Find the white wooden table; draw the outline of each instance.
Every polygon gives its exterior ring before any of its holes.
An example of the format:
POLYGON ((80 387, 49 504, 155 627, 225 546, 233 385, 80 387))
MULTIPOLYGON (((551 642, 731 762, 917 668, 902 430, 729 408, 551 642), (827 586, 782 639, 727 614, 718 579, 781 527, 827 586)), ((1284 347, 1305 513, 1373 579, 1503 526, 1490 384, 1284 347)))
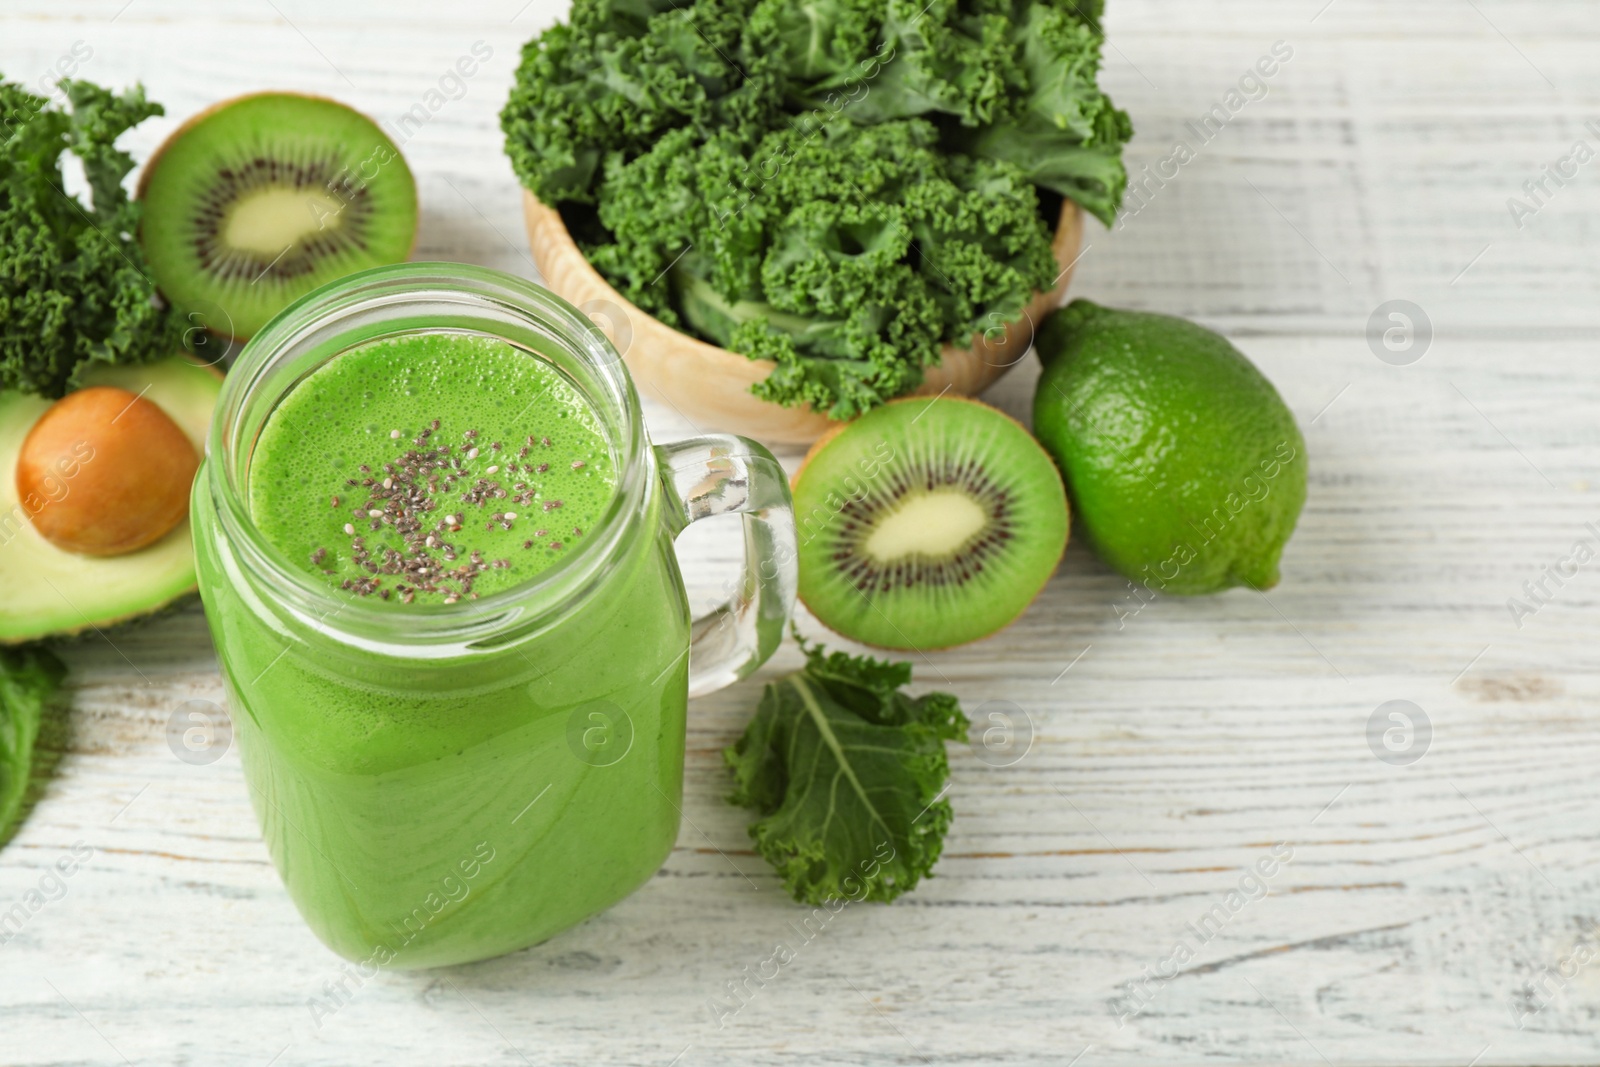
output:
MULTIPOLYGON (((40 805, 0 860, 0 911, 22 896, 78 841, 94 854, 0 955, 0 1064, 1059 1064, 1188 1063, 1216 1059, 1302 1063, 1511 1064, 1600 1062, 1600 962, 1576 963, 1600 951, 1600 682, 1595 644, 1600 562, 1583 567, 1519 625, 1506 605, 1600 522, 1592 478, 1600 455, 1600 159, 1585 165, 1518 226, 1506 202, 1580 141, 1600 147, 1600 12, 1591 0, 1165 0, 1110 0, 1106 84, 1137 121, 1131 166, 1155 166, 1184 138, 1195 156, 1117 231, 1092 230, 1074 292, 1110 303, 1184 314, 1228 332, 1276 383, 1300 418, 1311 454, 1310 496, 1276 591, 1144 604, 1078 543, 1024 620, 992 641, 917 661, 917 684, 955 690, 978 718, 1007 701, 1032 720, 1032 748, 1014 766, 990 767, 967 748, 952 750, 954 823, 937 876, 893 906, 850 906, 723 1027, 711 1008, 802 916, 749 845, 719 760, 768 680, 799 662, 789 647, 759 677, 692 706, 684 823, 678 846, 654 882, 609 912, 532 951, 448 971, 378 975, 318 1028, 307 1006, 342 970, 294 913, 260 841, 234 751, 204 767, 174 759, 164 727, 182 701, 223 697, 199 607, 70 647, 70 737, 40 805), (1367 342, 1368 316, 1394 298, 1415 302, 1432 321, 1432 344, 1409 366, 1381 362, 1367 342), (1197 119, 1281 39, 1294 55, 1203 145, 1183 123, 1197 119), (1384 762, 1369 743, 1369 718, 1391 699, 1423 708, 1432 738, 1384 762), (1256 900, 1228 897, 1275 843, 1292 852, 1256 900)), ((481 39, 494 57, 405 147, 424 201, 419 258, 462 259, 531 275, 497 121, 521 44, 558 12, 551 2, 378 3, 9 0, 0 11, 0 70, 34 81, 79 41, 93 50, 81 74, 117 86, 140 78, 170 112, 129 138, 141 159, 179 120, 223 96, 270 87, 326 93, 393 122, 481 39)), ((732 567, 732 530, 696 531, 683 548, 695 590, 709 592, 732 567)), ((1036 371, 1029 360, 990 399, 1026 416, 1036 371)), ((673 412, 650 408, 659 440, 692 432, 673 412)))

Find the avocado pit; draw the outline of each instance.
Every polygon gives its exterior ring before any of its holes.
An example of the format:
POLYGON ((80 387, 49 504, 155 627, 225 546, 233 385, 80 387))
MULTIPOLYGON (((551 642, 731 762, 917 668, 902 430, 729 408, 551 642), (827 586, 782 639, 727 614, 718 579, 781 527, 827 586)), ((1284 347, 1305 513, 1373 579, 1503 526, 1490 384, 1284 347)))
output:
POLYGON ((17 495, 36 530, 49 542, 65 551, 94 556, 112 556, 135 551, 160 539, 186 518, 191 485, 200 459, 189 437, 158 405, 122 388, 99 386, 78 390, 52 405, 33 426, 20 449, 16 471, 17 495))

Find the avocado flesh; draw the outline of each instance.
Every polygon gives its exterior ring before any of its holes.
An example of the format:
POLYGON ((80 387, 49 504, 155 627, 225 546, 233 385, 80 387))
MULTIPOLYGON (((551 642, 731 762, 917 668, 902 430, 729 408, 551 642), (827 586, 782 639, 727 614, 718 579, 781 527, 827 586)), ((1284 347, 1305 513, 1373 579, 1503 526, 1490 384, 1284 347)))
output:
MULTIPOLYGON (((18 497, 15 475, 20 449, 30 429, 53 402, 33 395, 0 391, 0 646, 101 628, 156 611, 196 588, 195 566, 188 518, 159 540, 135 552, 106 557, 79 555, 54 546, 36 531, 18 497)), ((176 357, 143 366, 98 366, 85 376, 83 386, 114 386, 140 395, 159 406, 187 435, 201 454, 221 383, 220 374, 185 357, 176 357)))

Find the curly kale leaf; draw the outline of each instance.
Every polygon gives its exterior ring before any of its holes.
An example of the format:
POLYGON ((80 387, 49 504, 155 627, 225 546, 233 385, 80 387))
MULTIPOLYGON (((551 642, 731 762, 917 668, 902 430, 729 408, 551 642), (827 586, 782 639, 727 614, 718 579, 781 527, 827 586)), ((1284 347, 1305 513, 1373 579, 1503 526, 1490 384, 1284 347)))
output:
POLYGON ((891 901, 931 874, 953 815, 948 800, 939 799, 949 773, 944 742, 965 738, 969 723, 954 696, 938 692, 912 698, 900 691, 911 680, 910 666, 801 645, 808 659, 804 669, 767 686, 757 711, 740 740, 723 754, 737 781, 730 802, 755 810, 760 816, 749 831, 760 852, 781 875, 786 888, 797 901, 816 905, 840 899, 891 901))
POLYGON ((781 81, 776 50, 747 41, 747 0, 700 0, 684 6, 667 0, 576 0, 568 23, 555 25, 525 45, 515 86, 500 118, 512 164, 524 186, 546 203, 595 203, 597 181, 607 157, 635 158, 671 129, 691 129, 701 138, 726 130, 755 137, 765 130, 778 104, 781 81))
POLYGON ((976 3, 942 0, 925 7, 920 0, 892 0, 872 7, 884 15, 877 27, 877 57, 890 57, 880 65, 869 62, 802 86, 790 81, 789 100, 803 106, 816 106, 845 92, 844 112, 852 121, 874 123, 908 117, 942 115, 952 120, 944 140, 945 149, 1015 164, 1036 184, 1074 200, 1108 225, 1114 217, 1127 181, 1120 153, 1132 134, 1131 122, 1097 86, 1102 44, 1098 7, 1058 0, 976 3))
MULTIPOLYGON (((882 17, 876 56, 883 60, 881 68, 869 64, 859 77, 864 86, 847 108, 853 122, 878 122, 937 113, 951 116, 966 126, 990 122, 1005 109, 1008 97, 1028 90, 1017 60, 1009 3, 992 10, 956 0, 935 0, 931 5, 913 0, 892 0, 876 6, 882 17)), ((811 103, 826 102, 825 92, 853 88, 848 75, 842 83, 790 89, 790 97, 811 103)))
POLYGON ((130 200, 121 183, 134 164, 132 158, 114 146, 121 133, 162 110, 137 87, 118 96, 82 80, 61 83, 71 103, 70 114, 14 84, 0 82, 0 329, 0 386, 58 398, 95 362, 141 362, 174 354, 183 342, 184 323, 174 311, 157 303, 138 242, 139 206, 130 200), (60 155, 69 150, 80 159, 92 196, 92 208, 64 192, 60 155))
POLYGON ((764 0, 753 17, 756 24, 771 23, 787 57, 786 103, 800 110, 836 106, 855 123, 877 123, 918 116, 947 116, 946 150, 1014 163, 1036 184, 1074 200, 1109 225, 1127 184, 1120 151, 1132 134, 1131 122, 1097 87, 1103 37, 1099 24, 1100 5, 1062 0, 918 0, 838 0, 796 7, 785 0, 764 0))
POLYGON ((934 125, 917 119, 861 127, 840 118, 822 129, 791 128, 771 133, 753 146, 728 133, 701 142, 688 130, 675 131, 634 161, 609 165, 598 218, 616 240, 587 250, 591 260, 629 299, 653 314, 751 358, 772 360, 778 367, 754 392, 781 405, 807 403, 837 419, 850 418, 921 383, 924 368, 937 362, 942 342, 1018 319, 1032 291, 1050 286, 1057 271, 1035 189, 1013 165, 940 154, 934 125))
POLYGON ((1133 133, 1131 121, 1097 86, 1102 37, 1096 27, 1067 11, 1040 5, 1033 7, 1014 33, 1028 91, 1017 99, 1009 113, 975 129, 962 128, 951 135, 951 147, 977 156, 1014 164, 1035 184, 1072 199, 1107 226, 1113 222, 1128 181, 1121 150, 1133 133))
POLYGON ((750 16, 751 24, 763 33, 764 38, 783 50, 785 73, 793 89, 841 86, 849 76, 863 73, 862 58, 875 55, 880 43, 883 0, 809 0, 805 3, 786 3, 764 0, 756 5, 750 16))
POLYGON ((44 706, 65 675, 65 667, 52 653, 41 647, 0 650, 0 841, 5 840, 21 806, 29 781, 32 755, 40 727, 44 706))

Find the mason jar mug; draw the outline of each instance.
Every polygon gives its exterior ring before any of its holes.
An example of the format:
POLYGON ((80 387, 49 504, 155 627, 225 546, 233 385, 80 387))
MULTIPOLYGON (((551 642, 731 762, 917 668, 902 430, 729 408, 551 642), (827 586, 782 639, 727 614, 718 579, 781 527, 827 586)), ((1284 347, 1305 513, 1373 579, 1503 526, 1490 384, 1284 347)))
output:
POLYGON ((274 864, 306 922, 336 953, 371 966, 421 967, 476 960, 534 944, 613 904, 645 882, 669 853, 679 829, 687 701, 756 670, 779 644, 796 593, 794 531, 785 472, 760 444, 726 434, 652 447, 626 367, 604 335, 579 311, 535 284, 489 270, 457 264, 406 264, 351 275, 300 300, 249 342, 225 382, 191 505, 201 591, 222 668, 250 795, 274 864), (315 370, 357 345, 419 333, 457 333, 497 338, 555 369, 591 407, 613 457, 618 481, 599 523, 561 562, 513 587, 453 603, 369 603, 290 563, 256 528, 249 508, 252 452, 274 407, 315 370), (743 515, 745 565, 725 604, 693 619, 672 543, 697 518, 736 512, 743 515))

